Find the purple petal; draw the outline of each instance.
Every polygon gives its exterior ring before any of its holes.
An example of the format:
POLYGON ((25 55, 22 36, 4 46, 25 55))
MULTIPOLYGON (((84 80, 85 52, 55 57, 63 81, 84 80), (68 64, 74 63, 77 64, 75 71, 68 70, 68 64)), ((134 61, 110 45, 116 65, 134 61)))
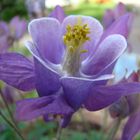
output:
POLYGON ((26 31, 27 27, 27 25, 26 21, 22 20, 20 21, 18 22, 20 23, 17 23, 15 31, 15 35, 14 38, 18 40, 19 39, 23 36, 26 31))
POLYGON ((114 15, 116 19, 123 15, 127 12, 126 9, 125 5, 121 2, 119 2, 117 6, 114 10, 114 15))
POLYGON ((109 25, 109 29, 108 27, 105 32, 103 34, 100 41, 101 43, 102 41, 103 40, 108 36, 112 34, 120 34, 126 38, 128 38, 129 32, 131 28, 131 26, 133 19, 133 15, 129 13, 125 14, 124 16, 122 16, 116 20, 113 24, 112 23, 110 27, 109 25))
MULTIPOLYGON (((100 74, 99 72, 99 75, 103 75, 110 74, 113 72, 114 68, 115 65, 117 60, 115 61, 101 72, 100 74)), ((107 83, 107 82, 108 81, 104 82, 107 83)))
POLYGON ((16 53, 5 53, 0 55, 0 79, 7 83, 8 84, 16 88, 24 91, 28 91, 34 89, 35 87, 35 81, 34 68, 32 63, 25 57, 20 54, 16 53))
POLYGON ((92 53, 93 54, 95 47, 94 47, 98 42, 103 32, 103 28, 99 21, 92 17, 86 16, 77 15, 73 16, 69 16, 65 18, 62 24, 62 34, 63 36, 66 32, 66 27, 69 25, 73 26, 77 24, 81 24, 82 25, 87 24, 87 26, 90 30, 90 32, 88 36, 90 37, 90 41, 87 41, 83 46, 84 50, 85 49, 89 51, 86 53, 85 52, 85 57, 86 57, 90 54, 92 53))
POLYGON ((10 26, 16 27, 15 26, 19 20, 19 18, 20 17, 16 16, 15 17, 14 16, 10 22, 10 26))
POLYGON ((61 82, 63 87, 64 92, 64 96, 65 96, 69 104, 76 110, 79 108, 86 99, 89 93, 91 85, 93 86, 97 83, 96 82, 109 79, 114 77, 111 76, 113 75, 109 75, 107 76, 103 76, 96 79, 89 79, 83 78, 69 77, 65 77, 61 78, 61 82))
POLYGON ((103 24, 105 28, 105 29, 109 27, 115 20, 114 18, 114 14, 113 10, 107 9, 109 10, 106 10, 104 15, 103 18, 103 24))
POLYGON ((4 36, 0 37, 0 52, 1 54, 6 52, 9 47, 10 47, 8 43, 8 37, 7 36, 4 36))
POLYGON ((9 28, 6 22, 0 21, 0 37, 4 35, 5 36, 9 35, 9 28))
POLYGON ((78 109, 85 100, 87 98, 91 84, 92 82, 90 81, 78 80, 70 78, 71 79, 65 78, 63 79, 62 80, 62 84, 65 95, 66 98, 69 104, 76 110, 78 109))
MULTIPOLYGON (((125 14, 124 16, 122 16, 119 18, 109 26, 110 27, 106 29, 102 35, 99 42, 98 43, 94 48, 94 51, 96 51, 104 39, 109 36, 115 34, 119 34, 125 37, 125 38, 129 38, 128 37, 131 27, 133 19, 133 15, 129 13, 125 14)), ((94 55, 92 54, 88 57, 90 58, 94 55)))
POLYGON ((9 24, 10 32, 11 35, 14 39, 16 37, 16 33, 17 33, 16 29, 18 28, 19 22, 19 18, 20 17, 17 16, 13 17, 9 24))
POLYGON ((135 136, 140 130, 140 110, 130 116, 126 124, 125 125, 121 139, 122 140, 133 140, 135 136))
POLYGON ((53 65, 47 61, 45 62, 42 60, 38 52, 31 42, 26 42, 26 47, 27 47, 34 57, 35 68, 36 80, 36 88, 39 94, 39 96, 46 96, 52 94, 54 94, 58 89, 59 91, 60 85, 61 87, 59 79, 60 77, 59 72, 58 74, 56 70, 55 72, 55 65, 53 65))
POLYGON ((49 103, 53 102, 54 98, 53 96, 49 96, 47 97, 43 97, 37 98, 27 99, 21 100, 16 102, 16 117, 18 120, 22 120, 25 121, 30 120, 34 118, 38 117, 46 113, 46 107, 49 103))
POLYGON ((26 21, 24 20, 20 20, 18 16, 14 17, 11 21, 9 27, 10 25, 11 35, 12 37, 16 39, 20 39, 26 31, 27 25, 26 21))
POLYGON ((96 86, 92 88, 90 93, 85 103, 85 106, 88 110, 93 111, 99 110, 106 107, 116 101, 122 96, 125 96, 135 94, 140 92, 140 83, 136 82, 131 82, 133 83, 122 83, 111 86, 96 86))
POLYGON ((60 43, 61 42, 60 33, 60 24, 57 19, 51 18, 39 18, 41 19, 36 19, 30 22, 29 27, 29 31, 33 39, 33 41, 39 52, 41 56, 42 57, 56 64, 60 63, 60 60, 61 62, 63 56, 63 52, 64 48, 63 47, 60 43))
POLYGON ((53 97, 55 96, 49 96, 45 97, 35 98, 22 100, 17 102, 16 115, 16 116, 18 120, 27 121, 38 117, 44 115, 48 114, 49 115, 62 115, 66 116, 72 113, 73 113, 73 111, 72 109, 67 103, 63 97, 64 96, 53 97))
POLYGON ((83 73, 90 75, 94 75, 98 74, 103 71, 116 61, 124 51, 126 49, 127 45, 125 38, 123 36, 119 35, 115 34, 117 35, 113 35, 109 36, 104 40, 103 41, 98 48, 94 55, 88 60, 83 63, 82 69, 83 73))
POLYGON ((16 33, 16 38, 19 39, 24 35, 27 30, 27 22, 25 20, 21 20, 17 29, 17 33, 16 31, 17 35, 16 33))
POLYGON ((62 7, 60 6, 56 6, 54 10, 50 13, 49 17, 52 17, 57 19, 57 21, 58 19, 61 24, 66 16, 62 7))

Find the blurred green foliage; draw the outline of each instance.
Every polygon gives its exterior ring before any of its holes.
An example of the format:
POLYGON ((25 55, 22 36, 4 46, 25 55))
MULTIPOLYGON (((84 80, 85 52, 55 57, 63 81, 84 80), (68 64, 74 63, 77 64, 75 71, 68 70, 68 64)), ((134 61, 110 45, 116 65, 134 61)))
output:
POLYGON ((4 20, 8 21, 13 17, 17 15, 23 17, 27 17, 27 11, 25 5, 25 0, 13 0, 15 1, 11 0, 0 0, 0 20, 4 20))
POLYGON ((139 134, 137 135, 135 140, 140 140, 140 135, 139 134))
POLYGON ((68 15, 71 14, 77 15, 78 14, 83 15, 92 16, 100 20, 102 19, 103 14, 106 9, 109 9, 114 7, 115 5, 114 3, 104 4, 92 3, 84 4, 86 3, 82 3, 76 7, 67 7, 66 6, 65 11, 68 15))
POLYGON ((16 140, 16 136, 14 132, 8 127, 9 128, 5 128, 2 132, 1 130, 0 136, 0 140, 13 140, 14 137, 14 140, 16 140))
POLYGON ((94 130, 90 130, 87 132, 80 131, 76 130, 77 131, 73 130, 67 129, 62 133, 61 139, 64 140, 102 140, 102 137, 103 139, 106 135, 102 133, 99 131, 94 130))

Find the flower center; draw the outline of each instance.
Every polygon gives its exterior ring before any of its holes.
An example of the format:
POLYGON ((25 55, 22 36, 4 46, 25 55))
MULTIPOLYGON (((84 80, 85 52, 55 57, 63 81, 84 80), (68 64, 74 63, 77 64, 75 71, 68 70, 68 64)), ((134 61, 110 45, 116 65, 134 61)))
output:
POLYGON ((65 58, 63 64, 63 70, 67 72, 67 74, 75 76, 79 71, 79 68, 81 64, 81 60, 80 55, 83 53, 87 52, 87 50, 82 49, 82 47, 85 42, 90 40, 90 38, 88 36, 89 32, 90 34, 90 29, 89 29, 87 24, 81 25, 82 24, 77 24, 73 26, 69 25, 66 28, 66 33, 63 37, 64 44, 66 45, 66 51, 65 58))
POLYGON ((63 37, 64 43, 67 47, 71 47, 69 48, 72 52, 73 51, 79 47, 88 40, 89 40, 91 39, 87 36, 90 32, 89 31, 89 27, 88 29, 87 24, 82 25, 82 26, 77 24, 73 26, 73 27, 69 25, 68 25, 66 29, 66 33, 63 37))

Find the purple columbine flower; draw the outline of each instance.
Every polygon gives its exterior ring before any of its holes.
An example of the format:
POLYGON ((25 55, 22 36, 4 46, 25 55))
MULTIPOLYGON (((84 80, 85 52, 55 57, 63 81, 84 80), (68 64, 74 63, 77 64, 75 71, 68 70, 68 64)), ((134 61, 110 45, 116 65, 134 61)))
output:
POLYGON ((9 34, 9 29, 6 22, 2 21, 0 23, 0 53, 2 53, 6 51, 9 47, 9 42, 8 44, 7 38, 9 34))
POLYGON ((19 40, 22 36, 23 38, 24 33, 25 34, 27 27, 27 22, 23 19, 21 19, 17 16, 15 17, 10 21, 9 26, 10 32, 10 36, 14 38, 14 40, 19 40))
POLYGON ((81 106, 91 111, 99 110, 111 104, 117 100, 123 95, 127 95, 139 92, 140 90, 140 83, 137 82, 125 83, 109 86, 106 85, 106 81, 113 78, 112 71, 115 63, 119 57, 125 50, 127 46, 125 38, 121 35, 127 35, 127 29, 126 25, 131 15, 127 14, 119 19, 103 33, 103 28, 99 21, 94 18, 87 16, 68 16, 60 21, 55 18, 44 18, 36 19, 30 22, 28 27, 30 35, 32 36, 33 42, 27 42, 26 45, 34 58, 34 64, 21 54, 13 53, 0 54, 0 79, 13 86, 19 89, 26 91, 36 88, 39 95, 39 98, 26 99, 17 102, 17 118, 25 121, 33 119, 40 116, 44 116, 45 120, 49 120, 54 119, 54 116, 61 115, 62 125, 63 128, 69 123, 72 116, 81 106))
POLYGON ((15 17, 11 20, 9 24, 5 23, 7 22, 1 21, 0 22, 0 53, 3 53, 7 51, 7 49, 13 45, 13 42, 18 40, 23 36, 26 31, 26 26, 27 28, 26 24, 27 24, 25 20, 18 19, 20 18, 17 16, 15 17))
POLYGON ((39 18, 44 16, 45 14, 45 0, 26 0, 26 6, 29 14, 31 18, 39 18))
MULTIPOLYGON (((134 95, 130 95, 121 97, 117 102, 111 105, 109 109, 110 113, 113 118, 119 117, 124 118, 129 117, 128 120, 125 125, 123 131, 122 135, 121 140, 133 140, 133 139, 135 136, 140 130, 140 95, 138 94, 134 95)), ((134 72, 126 79, 121 82, 124 82, 139 82, 139 76, 140 72, 138 70, 137 74, 136 72, 134 72)))

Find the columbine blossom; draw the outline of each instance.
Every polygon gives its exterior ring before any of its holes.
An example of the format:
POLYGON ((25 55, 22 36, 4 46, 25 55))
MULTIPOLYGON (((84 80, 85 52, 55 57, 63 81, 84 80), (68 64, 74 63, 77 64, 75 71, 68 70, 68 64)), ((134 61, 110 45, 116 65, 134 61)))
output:
POLYGON ((9 44, 7 40, 8 34, 9 34, 9 30, 7 24, 5 22, 1 21, 0 24, 0 51, 1 53, 6 51, 9 46, 9 44))
MULTIPOLYGON (((121 97, 118 101, 111 105, 109 109, 110 111, 111 116, 114 118, 119 117, 124 118, 129 117, 128 120, 125 125, 123 130, 121 140, 133 140, 133 139, 135 136, 140 130, 140 95, 138 94, 134 95, 130 95, 121 97)), ((128 78, 122 81, 123 82, 133 82, 131 81, 139 82, 139 70, 137 73, 133 72, 128 78)))
POLYGON ((36 18, 43 17, 44 16, 45 6, 45 0, 26 0, 26 6, 28 11, 31 18, 36 18))
POLYGON ((11 20, 9 24, 5 23, 7 22, 1 21, 0 22, 0 53, 5 52, 8 48, 12 46, 13 42, 20 39, 24 34, 26 31, 26 21, 24 20, 19 19, 19 17, 17 16, 15 17, 11 20))
POLYGON ((0 79, 12 86, 21 90, 27 91, 36 88, 39 96, 38 98, 25 99, 17 102, 17 111, 16 109, 17 119, 26 121, 43 115, 46 121, 54 119, 57 115, 61 117, 62 127, 65 127, 69 122, 74 112, 76 112, 80 107, 84 107, 90 111, 93 111, 101 109, 111 104, 120 98, 121 96, 136 93, 140 91, 140 83, 134 82, 107 86, 106 81, 113 78, 112 71, 115 63, 121 54, 125 51, 127 44, 124 37, 127 33, 126 23, 132 15, 128 14, 116 20, 104 33, 102 26, 99 21, 92 17, 79 15, 75 16, 68 16, 60 21, 54 16, 56 18, 44 18, 36 19, 30 22, 28 27, 30 35, 32 36, 33 42, 26 42, 26 46, 34 57, 34 64, 21 54, 13 53, 0 54, 0 79))

